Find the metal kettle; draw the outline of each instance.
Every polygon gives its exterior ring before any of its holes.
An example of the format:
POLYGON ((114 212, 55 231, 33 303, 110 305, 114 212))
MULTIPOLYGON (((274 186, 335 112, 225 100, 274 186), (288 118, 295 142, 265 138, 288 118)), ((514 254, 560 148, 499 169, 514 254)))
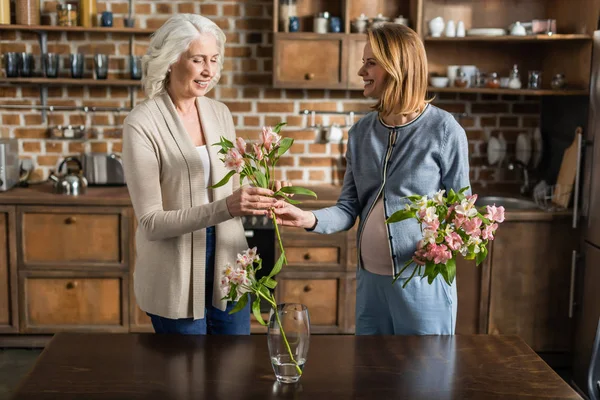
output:
POLYGON ((75 157, 66 157, 59 166, 57 170, 59 174, 63 167, 70 161, 74 161, 79 167, 78 172, 69 172, 68 167, 66 174, 58 175, 51 171, 49 177, 50 180, 54 182, 54 192, 58 194, 63 194, 76 196, 85 193, 88 183, 86 179, 83 175, 83 171, 81 161, 75 157))

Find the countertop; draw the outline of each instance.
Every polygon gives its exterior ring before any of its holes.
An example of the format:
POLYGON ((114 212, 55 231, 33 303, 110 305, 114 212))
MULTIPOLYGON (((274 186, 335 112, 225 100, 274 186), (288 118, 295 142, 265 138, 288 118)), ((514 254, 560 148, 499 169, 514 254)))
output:
MULTIPOLYGON (((130 207, 131 203, 126 186, 88 186, 86 193, 78 196, 60 195, 52 193, 52 183, 41 183, 26 188, 16 187, 0 194, 0 205, 36 205, 59 206, 119 206, 130 207)), ((313 186, 307 185, 305 187, 315 191, 319 197, 315 200, 304 196, 296 196, 295 199, 302 201, 301 208, 310 209, 316 209, 330 206, 335 204, 342 186, 326 185, 313 186)), ((505 213, 507 221, 539 221, 569 218, 573 215, 571 210, 556 212, 549 212, 539 209, 530 210, 510 210, 505 213)), ((479 195, 492 195, 492 193, 482 193, 479 195)))

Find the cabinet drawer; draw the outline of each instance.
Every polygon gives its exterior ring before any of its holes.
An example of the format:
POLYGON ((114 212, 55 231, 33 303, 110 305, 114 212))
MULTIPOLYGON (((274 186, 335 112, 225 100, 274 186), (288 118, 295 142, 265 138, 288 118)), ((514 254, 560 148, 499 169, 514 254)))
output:
POLYGON ((98 277, 66 276, 53 277, 27 276, 22 279, 22 308, 24 327, 28 332, 76 330, 125 330, 123 322, 125 320, 123 303, 125 286, 121 277, 98 277))
POLYGON ((34 210, 21 211, 21 227, 20 242, 22 254, 21 260, 23 264, 28 265, 55 263, 65 265, 72 263, 79 265, 87 263, 97 263, 118 265, 123 263, 124 240, 123 215, 119 210, 104 212, 96 212, 92 210, 81 211, 72 209, 56 211, 34 210))
POLYGON ((275 86, 293 87, 291 86, 303 87, 334 88, 341 87, 343 81, 342 70, 342 51, 343 43, 341 39, 302 39, 295 39, 279 36, 276 40, 275 49, 275 71, 274 82, 275 86))
POLYGON ((285 249, 287 260, 289 264, 310 265, 314 263, 335 264, 340 264, 340 251, 339 247, 289 247, 285 249))
POLYGON ((278 303, 299 303, 307 306, 309 311, 311 325, 333 326, 337 325, 338 297, 338 279, 295 279, 285 278, 279 280, 278 288, 279 292, 278 303))

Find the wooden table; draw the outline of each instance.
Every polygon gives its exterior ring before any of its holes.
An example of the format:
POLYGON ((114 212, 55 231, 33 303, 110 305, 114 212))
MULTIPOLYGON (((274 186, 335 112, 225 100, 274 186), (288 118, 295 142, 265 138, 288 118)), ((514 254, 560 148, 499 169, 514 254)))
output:
POLYGON ((518 337, 489 335, 459 336, 312 336, 304 374, 297 385, 276 384, 269 360, 266 336, 185 336, 142 334, 108 334, 58 333, 50 342, 31 371, 20 384, 15 395, 15 399, 286 399, 437 399, 581 399, 578 395, 518 337))

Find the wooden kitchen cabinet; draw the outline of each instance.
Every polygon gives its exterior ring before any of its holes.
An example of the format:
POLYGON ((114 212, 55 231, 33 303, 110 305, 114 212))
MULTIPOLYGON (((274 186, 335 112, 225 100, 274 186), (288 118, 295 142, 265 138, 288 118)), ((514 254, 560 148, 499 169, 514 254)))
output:
MULTIPOLYGON (((445 76, 448 65, 475 65, 483 73, 497 72, 499 76, 508 76, 513 64, 517 64, 521 73, 522 89, 496 89, 497 93, 537 95, 585 95, 589 92, 592 34, 596 27, 600 9, 600 4, 594 0, 576 0, 572 2, 561 0, 533 0, 508 4, 503 0, 480 1, 476 0, 424 0, 392 1, 354 0, 326 2, 322 0, 297 1, 297 13, 300 23, 300 32, 285 33, 279 17, 279 0, 274 0, 273 30, 274 34, 274 69, 273 86, 282 88, 363 89, 362 80, 356 74, 360 66, 366 35, 353 32, 352 22, 362 14, 371 19, 380 13, 391 20, 401 15, 409 19, 409 24, 424 40, 428 58, 428 73, 445 76), (500 36, 430 37, 428 22, 437 16, 456 22, 463 21, 467 31, 472 28, 506 28, 517 21, 528 22, 534 19, 556 19, 557 31, 554 35, 500 36), (343 28, 340 33, 313 34, 313 17, 324 10, 341 19, 343 28), (542 88, 538 90, 527 89, 527 73, 531 70, 540 70, 543 74, 542 88), (550 87, 551 78, 558 73, 564 74, 568 83, 565 89, 555 90, 550 87), (321 68, 322 76, 318 76, 310 68, 321 68), (316 49, 311 53, 305 53, 303 49, 316 49), (334 41, 342 46, 333 46, 334 41)), ((491 88, 429 88, 433 92, 470 92, 495 93, 491 88)))
POLYGON ((18 295, 17 274, 16 251, 15 228, 15 207, 11 206, 0 206, 0 333, 14 333, 18 332, 18 295))
POLYGON ((539 221, 506 221, 501 225, 492 248, 489 299, 488 334, 518 335, 537 352, 566 352, 570 350, 571 342, 572 321, 569 317, 569 297, 571 274, 571 259, 573 250, 577 248, 579 235, 571 227, 571 216, 562 216, 551 220, 539 221))

